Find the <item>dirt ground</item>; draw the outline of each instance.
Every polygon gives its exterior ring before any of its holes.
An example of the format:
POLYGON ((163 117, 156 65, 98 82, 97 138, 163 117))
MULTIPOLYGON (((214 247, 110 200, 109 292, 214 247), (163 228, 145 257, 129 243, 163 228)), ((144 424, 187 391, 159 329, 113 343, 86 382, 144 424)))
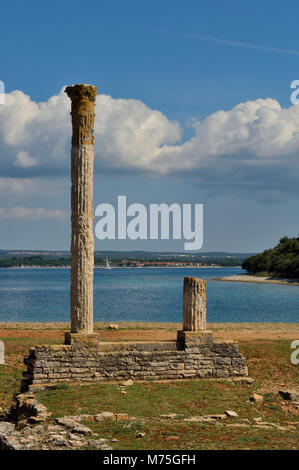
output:
MULTIPOLYGON (((291 324, 285 323, 211 323, 207 327, 212 330, 216 340, 236 340, 249 341, 257 339, 266 339, 270 340, 279 339, 288 339, 290 340, 299 339, 299 323, 291 324)), ((177 330, 181 329, 183 325, 176 323, 136 323, 120 322, 118 330, 109 329, 109 324, 105 323, 95 323, 95 330, 104 341, 167 341, 176 340, 176 334, 177 330)), ((57 323, 0 323, 0 337, 21 338, 45 338, 45 344, 48 339, 64 341, 64 332, 69 330, 70 327, 68 323, 57 323)))

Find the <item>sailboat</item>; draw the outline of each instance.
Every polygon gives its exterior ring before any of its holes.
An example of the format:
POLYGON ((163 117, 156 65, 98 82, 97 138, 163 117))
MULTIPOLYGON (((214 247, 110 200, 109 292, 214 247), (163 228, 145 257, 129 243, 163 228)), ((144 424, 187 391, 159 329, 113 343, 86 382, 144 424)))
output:
POLYGON ((105 268, 108 269, 112 269, 111 265, 109 264, 108 257, 106 257, 106 264, 105 268))

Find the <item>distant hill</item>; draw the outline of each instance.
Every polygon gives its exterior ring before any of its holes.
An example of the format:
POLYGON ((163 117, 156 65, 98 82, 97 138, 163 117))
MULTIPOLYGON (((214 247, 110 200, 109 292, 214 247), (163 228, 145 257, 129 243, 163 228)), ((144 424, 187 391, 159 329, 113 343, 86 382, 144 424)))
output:
POLYGON ((271 249, 266 250, 262 253, 246 258, 242 264, 243 269, 247 270, 249 274, 272 275, 272 276, 288 278, 299 278, 299 238, 289 238, 286 236, 281 238, 277 246, 271 249))
MULTIPOLYGON (((207 265, 232 266, 240 266, 245 258, 253 253, 206 252, 159 252, 137 251, 95 251, 95 263, 100 266, 104 263, 107 256, 114 266, 121 265, 132 265, 133 262, 157 263, 157 265, 163 263, 201 263, 207 265)), ((57 267, 70 265, 70 251, 62 251, 4 250, 0 250, 0 267, 36 266, 52 266, 57 267)))
MULTIPOLYGON (((135 259, 158 258, 165 259, 174 258, 178 259, 185 258, 197 260, 208 258, 222 258, 243 260, 248 257, 254 255, 254 253, 209 252, 171 252, 137 251, 139 250, 131 251, 123 251, 107 250, 103 251, 95 250, 95 257, 105 257, 107 256, 112 259, 126 258, 135 259)), ((24 257, 41 256, 49 258, 57 258, 61 257, 66 258, 70 257, 70 251, 48 250, 0 250, 0 258, 15 257, 24 257)))

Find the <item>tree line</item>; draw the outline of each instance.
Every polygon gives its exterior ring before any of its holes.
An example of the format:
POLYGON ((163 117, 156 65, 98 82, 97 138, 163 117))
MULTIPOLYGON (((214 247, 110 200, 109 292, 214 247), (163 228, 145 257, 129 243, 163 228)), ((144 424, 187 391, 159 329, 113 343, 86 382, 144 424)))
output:
MULTIPOLYGON (((70 266, 70 257, 57 257, 57 258, 38 255, 32 255, 34 256, 4 257, 0 257, 0 268, 6 268, 27 266, 56 267, 70 266)), ((173 257, 169 257, 163 262, 181 262, 194 264, 195 263, 201 263, 209 265, 226 266, 241 266, 243 260, 239 258, 229 258, 225 257, 200 259, 196 260, 193 258, 184 258, 184 260, 173 257)), ((148 258, 141 257, 139 258, 135 256, 134 258, 121 259, 114 259, 109 263, 115 266, 134 266, 136 261, 148 263, 158 266, 162 259, 156 257, 148 258)), ((95 256, 95 265, 104 265, 105 261, 103 257, 95 256)))
POLYGON ((289 238, 286 236, 279 240, 279 243, 274 248, 268 249, 261 253, 245 259, 242 264, 242 268, 246 270, 249 274, 256 275, 269 275, 278 277, 293 278, 299 278, 299 238, 289 238))

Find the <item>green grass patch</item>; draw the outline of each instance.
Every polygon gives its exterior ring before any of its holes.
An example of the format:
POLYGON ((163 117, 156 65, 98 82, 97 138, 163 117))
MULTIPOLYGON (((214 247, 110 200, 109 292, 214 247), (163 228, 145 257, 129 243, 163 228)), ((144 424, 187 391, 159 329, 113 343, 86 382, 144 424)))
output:
POLYGON ((106 410, 116 413, 126 413, 130 416, 139 419, 159 420, 161 415, 174 413, 178 414, 178 420, 182 420, 186 417, 216 414, 222 414, 227 410, 233 410, 237 412, 240 419, 245 418, 251 419, 261 415, 268 419, 270 414, 272 422, 278 422, 284 418, 284 412, 281 407, 278 396, 269 395, 262 405, 253 405, 247 401, 255 387, 221 381, 203 380, 179 381, 165 383, 151 382, 138 383, 126 388, 126 395, 121 394, 121 390, 118 385, 109 383, 84 385, 75 384, 69 385, 64 389, 62 394, 60 388, 45 390, 39 393, 39 400, 46 405, 56 418, 68 414, 96 414, 106 410))

